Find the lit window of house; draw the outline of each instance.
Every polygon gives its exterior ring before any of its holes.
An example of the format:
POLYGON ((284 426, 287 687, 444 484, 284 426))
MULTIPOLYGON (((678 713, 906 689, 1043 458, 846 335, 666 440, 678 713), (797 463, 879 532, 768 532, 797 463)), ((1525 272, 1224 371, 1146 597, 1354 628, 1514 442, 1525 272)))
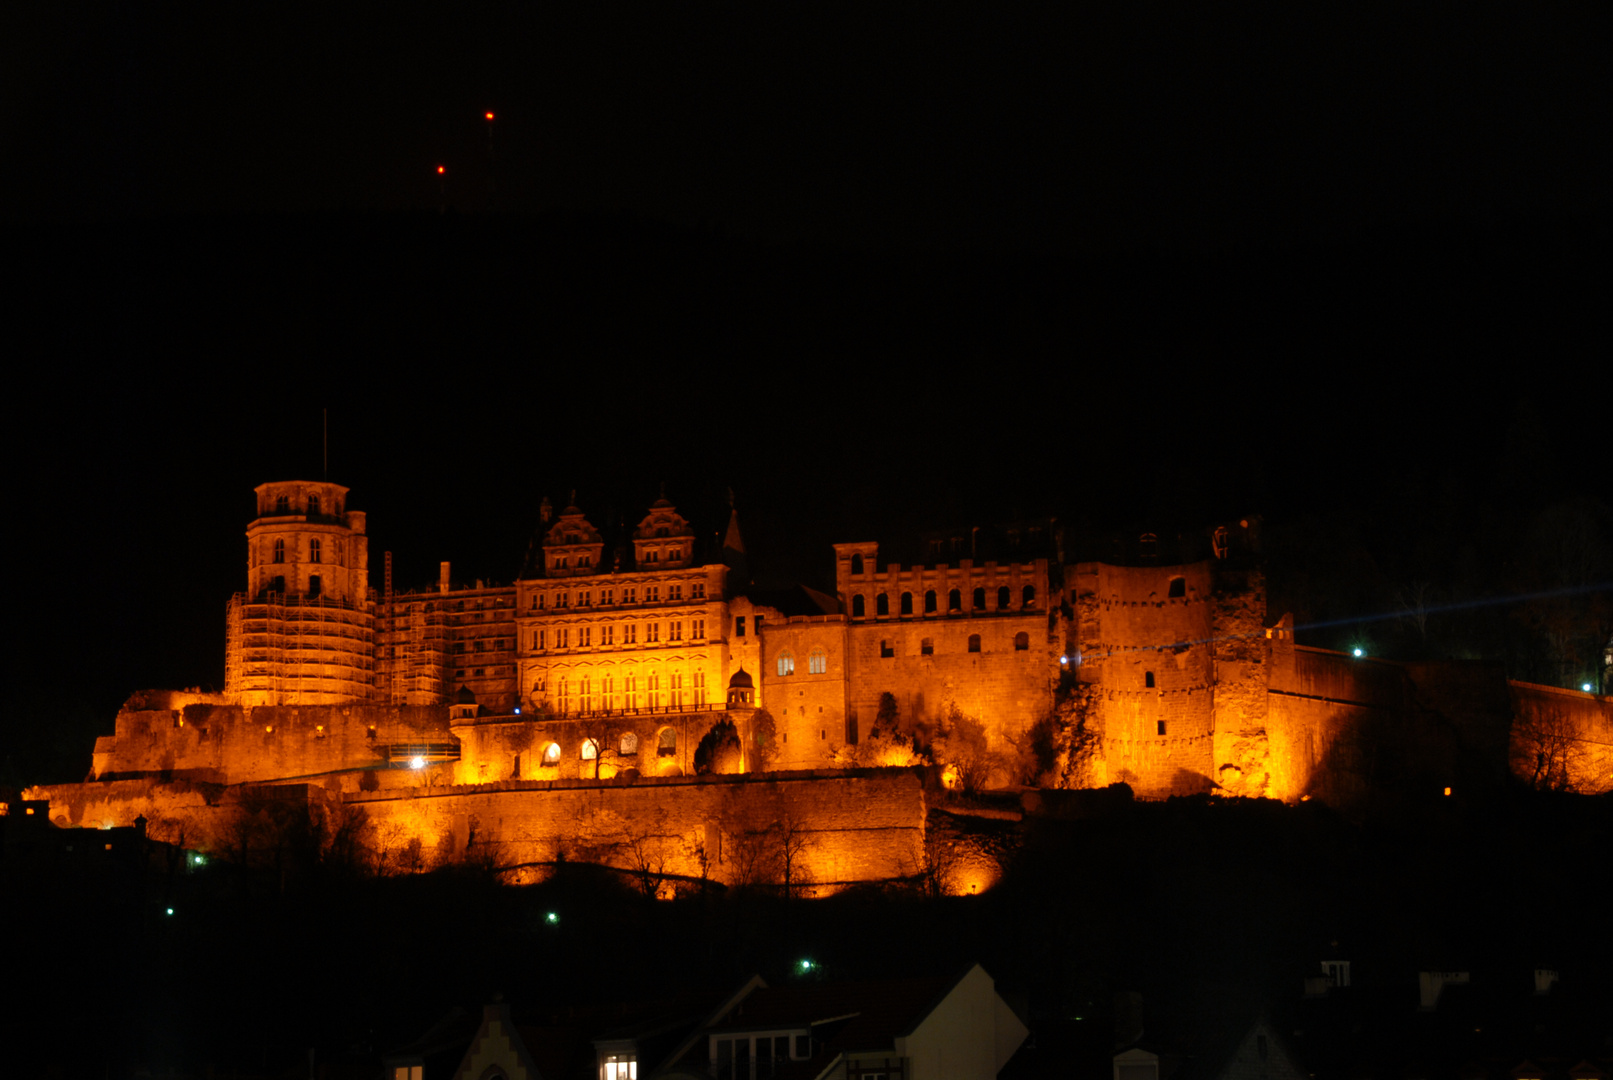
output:
POLYGON ((660 624, 656 622, 646 623, 646 630, 645 639, 646 643, 653 643, 659 641, 660 624))
POLYGON ((814 648, 809 655, 809 674, 825 674, 827 669, 827 657, 824 650, 820 648, 814 648))
POLYGON ((779 655, 776 662, 778 675, 782 677, 791 675, 794 671, 794 660, 793 656, 790 652, 786 651, 779 655))

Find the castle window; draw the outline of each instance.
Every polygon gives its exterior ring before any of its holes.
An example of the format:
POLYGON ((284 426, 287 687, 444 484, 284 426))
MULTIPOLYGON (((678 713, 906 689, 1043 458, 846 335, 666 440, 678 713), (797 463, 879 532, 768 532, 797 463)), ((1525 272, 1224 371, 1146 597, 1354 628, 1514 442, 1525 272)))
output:
POLYGON ((1181 577, 1173 577, 1170 581, 1168 593, 1168 597, 1173 598, 1185 598, 1185 578, 1181 577))
POLYGON ((672 620, 669 624, 669 629, 668 640, 681 640, 683 636, 683 622, 680 620, 672 620))
POLYGON ((704 619, 695 619, 691 621, 691 637, 696 640, 701 640, 705 638, 704 625, 704 619))
POLYGON ((542 607, 542 594, 534 593, 531 597, 531 602, 530 607, 534 610, 540 610, 542 607))
POLYGON ((557 594, 557 607, 565 608, 570 606, 570 593, 566 591, 562 591, 557 594))
POLYGON ((889 616, 889 599, 888 594, 881 592, 876 597, 876 602, 875 607, 877 616, 884 617, 889 616))
POLYGON ((629 645, 637 643, 637 625, 633 623, 627 623, 623 625, 623 644, 629 645))
POLYGON ((971 653, 979 653, 981 650, 981 639, 979 634, 970 634, 968 640, 967 651, 971 653))
POLYGON ((1166 721, 1162 719, 1156 722, 1157 736, 1166 736, 1166 721))
POLYGON ((676 755, 677 736, 675 730, 670 728, 663 728, 658 736, 657 755, 663 757, 676 755))
POLYGON ((858 741, 858 721, 857 717, 854 713, 847 715, 845 723, 845 736, 846 742, 850 745, 855 745, 858 741))
POLYGON ((571 681, 567 678, 563 677, 558 680, 557 699, 558 711, 564 714, 569 713, 571 706, 571 681))
POLYGON ((473 650, 476 652, 481 652, 485 651, 486 643, 482 640, 476 640, 473 644, 473 650))
POLYGON ((545 641, 546 631, 540 629, 534 632, 533 639, 533 646, 534 650, 541 651, 545 650, 545 641))
POLYGON ((705 672, 697 671, 692 675, 693 702, 696 707, 702 707, 706 704, 705 688, 705 672))
POLYGON ((934 652, 933 639, 929 638, 923 638, 921 642, 920 654, 926 656, 933 655, 934 652))
POLYGON ((637 684, 637 676, 629 675, 624 678, 624 708, 629 711, 637 711, 639 704, 637 684))
POLYGON ((623 602, 630 605, 637 602, 637 590, 635 586, 626 586, 623 591, 623 602))
POLYGON ((273 547, 273 554, 272 559, 273 563, 280 564, 285 563, 285 541, 282 539, 275 539, 273 547))
POLYGON ((588 738, 583 741, 580 750, 580 758, 584 761, 590 761, 598 759, 598 745, 594 739, 588 738))
POLYGON ((319 495, 310 495, 308 498, 308 506, 307 513, 311 516, 316 516, 320 514, 321 510, 321 503, 319 495))
POLYGON ((900 607, 900 615, 911 615, 913 612, 913 601, 911 592, 904 592, 901 594, 900 607))
POLYGON ((601 627, 600 644, 606 646, 610 646, 614 644, 614 634, 615 628, 613 624, 606 624, 601 627))
POLYGON ((854 575, 861 575, 865 573, 864 564, 864 557, 860 554, 854 554, 851 559, 851 573, 854 575))
POLYGON ((680 601, 682 598, 682 585, 679 583, 673 583, 668 586, 668 601, 680 601))
POLYGON ((961 595, 960 591, 956 589, 951 589, 948 594, 948 608, 949 612, 954 612, 961 611, 961 595))
POLYGON ((1022 631, 1016 634, 1014 640, 1014 649, 1017 651, 1027 651, 1029 648, 1029 638, 1027 633, 1022 631))
POLYGON ((1022 606, 1028 608, 1034 606, 1036 598, 1036 591, 1034 585, 1025 585, 1022 591, 1022 606))
POLYGON ((670 690, 670 704, 672 708, 681 709, 684 703, 683 678, 682 673, 674 672, 669 676, 670 690))
POLYGON ((986 594, 984 588, 976 588, 973 590, 972 603, 972 610, 984 610, 986 607, 986 594))
POLYGON ((556 635, 556 646, 563 649, 569 647, 570 640, 569 628, 558 628, 556 635))
POLYGON ((809 674, 825 674, 827 669, 827 659, 825 651, 820 648, 814 648, 809 655, 809 674))
POLYGON ((1155 688, 1155 677, 1153 671, 1147 671, 1145 674, 1145 688, 1155 688))
POLYGON ((894 650, 889 640, 881 640, 880 645, 880 654, 881 658, 890 658, 894 657, 894 650))
POLYGON ((660 687, 660 676, 658 672, 651 672, 647 678, 647 687, 648 705, 652 710, 661 706, 662 702, 660 687))
POLYGON ((583 590, 579 594, 578 606, 587 607, 592 605, 592 594, 591 590, 583 590))
POLYGON ((933 613, 937 610, 937 599, 935 590, 926 590, 924 600, 924 610, 926 614, 933 613))
POLYGON ((658 585, 647 585, 645 591, 645 600, 649 603, 659 602, 660 597, 658 585))
POLYGON ((785 651, 778 656, 777 661, 777 674, 782 677, 791 675, 794 671, 794 659, 792 653, 785 651))
POLYGON ((578 555, 578 567, 586 567, 591 565, 591 555, 584 553, 578 555))
POLYGON ((1151 559, 1157 556, 1158 543, 1156 534, 1144 533, 1139 537, 1139 553, 1142 558, 1151 559))
POLYGON ((281 593, 285 593, 285 580, 284 576, 275 576, 272 580, 271 587, 271 591, 281 593))
POLYGON ((706 595, 706 587, 704 582, 693 582, 690 588, 690 595, 691 599, 704 599, 706 595))
POLYGON ((578 647, 589 647, 591 644, 591 632, 592 628, 588 626, 578 628, 578 647))
POLYGON ((859 594, 855 594, 852 600, 852 616, 855 618, 861 618, 865 616, 866 612, 864 595, 859 594))
POLYGON ((998 588, 997 597, 997 610, 1008 610, 1010 603, 1010 590, 1006 585, 998 588))
POLYGON ((320 575, 310 575, 309 579, 308 596, 312 598, 319 597, 322 593, 322 580, 320 575))
POLYGON ((653 643, 659 641, 660 624, 656 622, 645 623, 646 627, 645 639, 646 643, 653 643))
POLYGON ((746 636, 746 620, 745 616, 736 616, 735 621, 735 636, 742 637, 746 636))
POLYGON ((562 754, 560 746, 557 743, 551 742, 544 747, 541 760, 543 765, 548 766, 553 766, 558 764, 562 754))
POLYGON ((619 756, 635 756, 638 752, 638 737, 635 733, 629 732, 622 735, 619 745, 619 756))
POLYGON ((465 652, 465 643, 461 641, 453 643, 453 653, 457 654, 461 654, 465 652))
POLYGON ((600 603, 605 606, 610 606, 614 604, 614 589, 610 588, 601 589, 601 596, 600 603))
POLYGON ((284 495, 279 495, 276 500, 275 510, 276 514, 285 514, 289 512, 289 502, 288 497, 284 495))

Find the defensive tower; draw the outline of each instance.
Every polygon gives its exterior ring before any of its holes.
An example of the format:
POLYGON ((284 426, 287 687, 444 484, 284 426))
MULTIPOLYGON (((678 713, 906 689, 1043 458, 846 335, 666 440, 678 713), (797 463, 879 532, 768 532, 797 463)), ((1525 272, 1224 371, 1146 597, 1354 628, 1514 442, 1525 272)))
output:
POLYGON ((370 700, 373 687, 373 608, 367 581, 368 552, 364 513, 346 509, 347 487, 327 482, 285 481, 257 486, 257 515, 248 527, 248 589, 230 599, 227 615, 226 692, 241 705, 334 704, 370 700))

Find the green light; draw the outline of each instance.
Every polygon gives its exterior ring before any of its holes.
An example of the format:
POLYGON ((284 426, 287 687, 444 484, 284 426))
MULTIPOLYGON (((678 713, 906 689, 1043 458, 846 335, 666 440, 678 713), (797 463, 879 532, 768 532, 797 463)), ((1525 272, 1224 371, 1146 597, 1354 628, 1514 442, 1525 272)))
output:
POLYGON ((545 921, 549 924, 553 925, 559 923, 559 917, 557 913, 551 911, 546 914, 545 921))
POLYGON ((1364 651, 1361 647, 1357 647, 1353 649, 1353 655, 1358 658, 1364 656, 1364 651))
POLYGON ((171 907, 165 909, 168 916, 174 915, 175 909, 171 907))
POLYGON ((813 970, 815 964, 809 959, 802 959, 799 963, 800 971, 804 973, 813 970))

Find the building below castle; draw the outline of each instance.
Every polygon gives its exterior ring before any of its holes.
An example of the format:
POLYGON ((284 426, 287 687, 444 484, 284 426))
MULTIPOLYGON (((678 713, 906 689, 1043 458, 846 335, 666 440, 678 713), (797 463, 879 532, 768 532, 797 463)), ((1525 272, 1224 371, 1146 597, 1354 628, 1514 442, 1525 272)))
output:
POLYGON ((257 487, 257 515, 247 528, 247 588, 226 609, 226 691, 137 693, 118 714, 115 734, 97 741, 89 783, 49 789, 53 821, 126 824, 143 813, 156 832, 207 835, 226 791, 271 784, 365 807, 372 818, 446 856, 480 842, 509 866, 592 852, 601 862, 643 852, 642 827, 653 821, 666 874, 706 874, 761 824, 789 823, 816 836, 821 884, 903 877, 925 864, 925 794, 910 770, 867 770, 924 756, 971 784, 1081 788, 1124 782, 1146 799, 1203 792, 1284 799, 1342 798, 1338 779, 1367 742, 1399 754, 1408 783, 1446 794, 1500 785, 1507 773, 1585 791, 1613 788, 1613 725, 1607 698, 1510 681, 1493 664, 1393 663, 1296 645, 1291 619, 1268 615, 1257 518, 1163 540, 1146 534, 1110 562, 1067 559, 1054 521, 925 536, 922 563, 895 562, 871 540, 834 545, 834 593, 750 588, 735 513, 717 550, 701 551, 693 526, 663 497, 631 528, 609 537, 577 505, 541 508, 539 533, 515 583, 456 585, 445 562, 435 589, 395 592, 388 555, 381 589, 370 585, 365 514, 349 509, 342 485, 285 481, 257 487), (945 737, 965 726, 973 740, 945 737))

